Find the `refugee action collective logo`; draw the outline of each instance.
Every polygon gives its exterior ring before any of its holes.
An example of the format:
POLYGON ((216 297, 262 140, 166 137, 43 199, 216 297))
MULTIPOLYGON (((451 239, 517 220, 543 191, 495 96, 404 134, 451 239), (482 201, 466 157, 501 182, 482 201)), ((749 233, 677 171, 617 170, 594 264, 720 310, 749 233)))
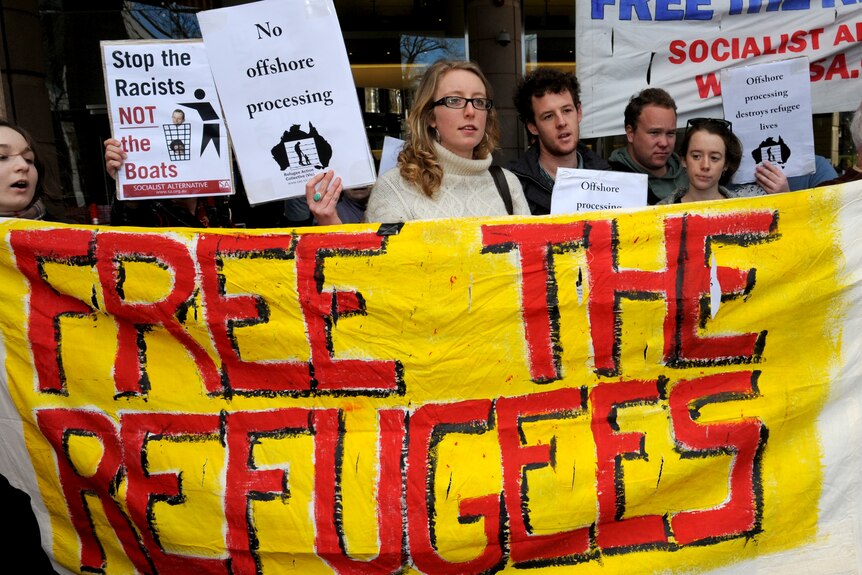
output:
POLYGON ((326 139, 322 137, 314 126, 309 122, 309 128, 307 132, 302 130, 299 124, 292 125, 290 129, 284 132, 279 141, 271 150, 273 158, 282 171, 290 170, 291 172, 308 168, 319 170, 329 166, 333 151, 331 146, 326 139))

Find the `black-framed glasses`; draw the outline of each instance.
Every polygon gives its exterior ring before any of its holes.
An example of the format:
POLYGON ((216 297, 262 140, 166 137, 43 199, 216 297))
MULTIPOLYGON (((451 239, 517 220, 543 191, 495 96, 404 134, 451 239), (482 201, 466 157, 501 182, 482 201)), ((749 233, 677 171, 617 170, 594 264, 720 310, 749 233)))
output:
POLYGON ((723 128, 732 133, 732 122, 724 119, 718 118, 700 117, 689 119, 686 126, 686 132, 690 129, 704 126, 711 125, 723 128))
POLYGON ((433 107, 442 106, 453 109, 464 109, 468 103, 471 103, 474 109, 485 111, 490 110, 493 106, 493 100, 488 98, 468 98, 457 96, 445 96, 433 102, 433 107))

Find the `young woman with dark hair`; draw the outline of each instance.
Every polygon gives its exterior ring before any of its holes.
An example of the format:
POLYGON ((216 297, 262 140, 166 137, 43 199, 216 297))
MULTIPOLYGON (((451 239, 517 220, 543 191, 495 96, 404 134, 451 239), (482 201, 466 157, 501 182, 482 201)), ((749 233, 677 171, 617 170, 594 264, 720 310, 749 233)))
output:
POLYGON ((742 147, 738 138, 733 134, 731 123, 723 119, 705 118, 697 118, 689 121, 681 144, 679 155, 688 175, 689 184, 659 202, 663 204, 714 200, 738 196, 726 187, 739 166, 742 158, 742 147))

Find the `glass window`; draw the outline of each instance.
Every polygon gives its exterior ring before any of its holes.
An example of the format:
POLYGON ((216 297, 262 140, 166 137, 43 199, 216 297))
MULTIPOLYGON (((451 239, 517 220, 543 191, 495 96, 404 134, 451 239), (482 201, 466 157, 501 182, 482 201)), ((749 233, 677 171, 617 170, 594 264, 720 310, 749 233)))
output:
POLYGON ((411 92, 427 66, 440 58, 455 59, 468 59, 463 1, 449 2, 438 0, 363 1, 336 0, 335 4, 343 34, 359 99, 362 104, 366 130, 373 153, 379 159, 385 135, 403 139, 406 113, 410 105, 411 92))

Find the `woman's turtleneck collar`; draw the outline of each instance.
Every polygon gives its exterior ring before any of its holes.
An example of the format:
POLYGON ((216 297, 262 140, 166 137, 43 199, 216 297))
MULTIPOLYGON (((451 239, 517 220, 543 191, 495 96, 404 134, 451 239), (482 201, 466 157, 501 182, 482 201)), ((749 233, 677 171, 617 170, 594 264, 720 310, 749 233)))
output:
POLYGON ((439 143, 434 142, 435 152, 441 165, 443 166, 444 174, 458 176, 468 176, 487 171, 493 161, 491 155, 483 159, 466 159, 452 152, 439 143))

